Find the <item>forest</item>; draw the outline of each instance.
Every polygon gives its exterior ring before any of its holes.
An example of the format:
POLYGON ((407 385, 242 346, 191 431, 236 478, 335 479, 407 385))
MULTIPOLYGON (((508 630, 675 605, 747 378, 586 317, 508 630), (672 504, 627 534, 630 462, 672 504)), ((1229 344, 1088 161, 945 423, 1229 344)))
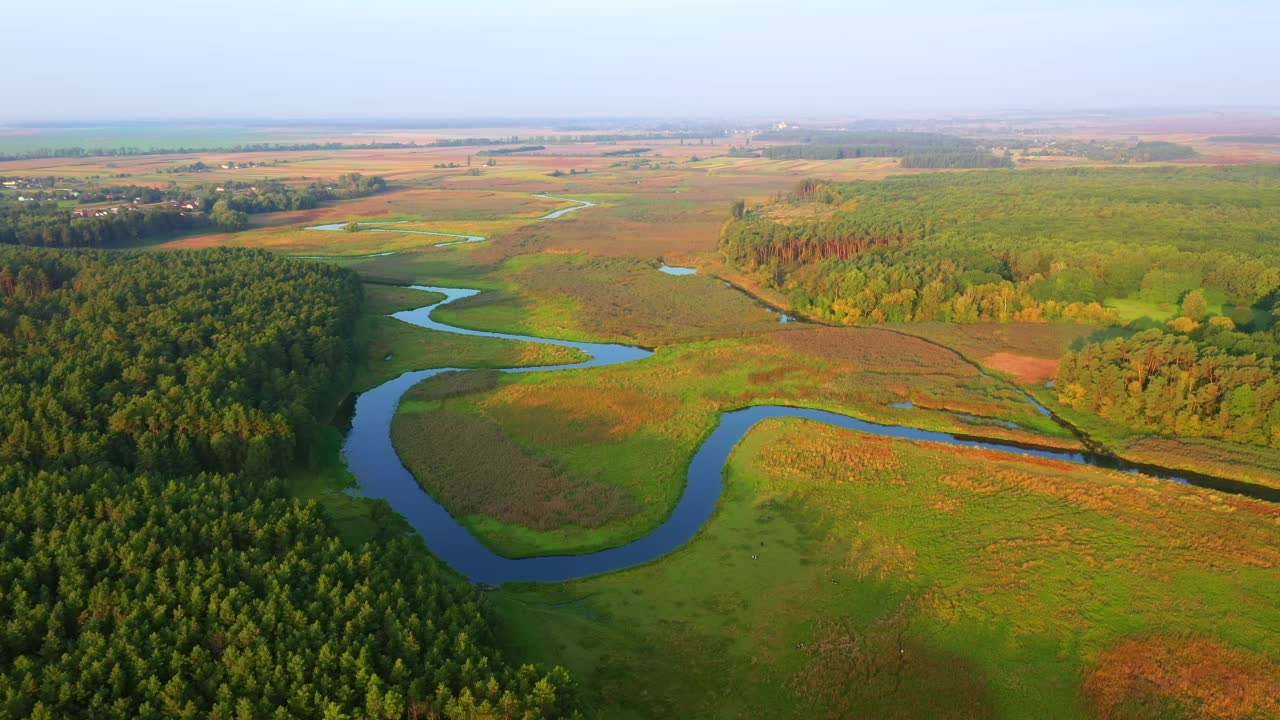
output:
POLYGON ((1253 354, 1233 355, 1213 345, 1159 329, 1150 329, 1134 335, 1087 345, 1064 356, 1057 373, 1056 384, 1058 399, 1068 406, 1092 412, 1108 420, 1136 430, 1221 439, 1235 442, 1280 448, 1280 381, 1274 359, 1253 354))
POLYGON ((1065 355, 1056 374, 1056 396, 1061 403, 1135 432, 1157 432, 1280 448, 1280 392, 1275 363, 1280 354, 1280 244, 1280 167, 1257 167, 1092 169, 906 176, 881 181, 840 183, 808 180, 764 207, 734 203, 720 243, 727 260, 787 294, 795 310, 822 320, 850 324, 927 321, 970 322, 1063 322, 1116 326, 1102 338, 1065 355), (1133 322, 1114 308, 1118 301, 1150 314, 1133 322))
POLYGON ((800 144, 775 145, 762 148, 763 157, 779 160, 805 159, 812 160, 826 160, 869 157, 904 157, 903 167, 954 168, 987 168, 1012 167, 1012 160, 987 153, 974 141, 946 134, 902 131, 870 131, 804 130, 791 128, 760 133, 755 139, 765 141, 794 141, 800 144))
POLYGON ((904 168, 931 168, 940 169, 985 168, 989 169, 1002 168, 1010 169, 1016 166, 1013 161, 1008 155, 994 155, 988 152, 937 152, 933 153, 914 153, 904 156, 899 165, 904 168))
POLYGON ((1108 163, 1132 163, 1165 162, 1196 158, 1200 154, 1191 146, 1165 141, 1122 141, 1091 139, 1086 140, 1071 138, 1029 141, 1017 138, 1000 141, 1008 149, 1021 149, 1021 155, 1070 155, 1108 163))
POLYGON ((1200 287, 1247 311, 1232 321, 1248 330, 1266 330, 1280 291, 1280 258, 1276 251, 1280 221, 1280 167, 1256 166, 1231 168, 1076 169, 902 176, 879 181, 832 182, 809 180, 769 204, 747 208, 725 225, 720 249, 732 263, 788 294, 796 310, 824 320, 849 323, 930 320, 962 322, 1063 320, 1113 324, 1120 319, 1103 303, 1112 298, 1128 298, 1147 303, 1175 303, 1200 287))
POLYGON ((494 648, 488 615, 474 590, 415 546, 384 506, 373 506, 378 531, 364 542, 340 539, 317 503, 290 498, 279 477, 314 464, 332 407, 349 380, 356 351, 351 336, 363 298, 357 275, 337 267, 282 258, 263 251, 221 249, 154 254, 0 247, 0 498, 7 512, 0 519, 0 718, 225 718, 562 717, 574 714, 573 687, 563 671, 508 666, 494 648))
POLYGON ((125 247, 150 238, 168 237, 181 232, 207 227, 210 221, 207 217, 184 212, 174 207, 125 208, 117 213, 84 217, 74 216, 55 202, 29 202, 20 204, 0 204, 0 245, 32 245, 61 248, 83 247, 102 248, 125 247))

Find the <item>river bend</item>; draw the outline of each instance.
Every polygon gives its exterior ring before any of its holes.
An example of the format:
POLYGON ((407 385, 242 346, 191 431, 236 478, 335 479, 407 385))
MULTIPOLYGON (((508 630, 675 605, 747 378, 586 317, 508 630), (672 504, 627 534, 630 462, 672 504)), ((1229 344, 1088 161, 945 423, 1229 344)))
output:
MULTIPOLYGON (((587 554, 514 559, 500 556, 480 542, 420 485, 400 460, 391 441, 391 424, 401 398, 411 387, 428 378, 458 368, 444 368, 408 372, 356 397, 352 424, 343 447, 344 457, 364 496, 386 500, 423 537, 431 551, 474 582, 496 585, 513 581, 561 581, 624 569, 656 560, 688 543, 712 516, 722 491, 722 472, 734 447, 753 426, 768 418, 796 417, 885 437, 936 442, 1145 473, 1272 501, 1280 501, 1280 491, 1260 486, 1135 464, 1106 455, 1041 448, 908 427, 877 424, 833 412, 777 405, 754 406, 722 414, 716 427, 695 453, 688 469, 685 490, 671 515, 647 536, 618 547, 587 554)), ((395 313, 392 317, 423 327, 451 333, 565 346, 581 350, 591 358, 575 364, 503 369, 503 373, 548 372, 606 366, 649 358, 651 351, 625 345, 577 342, 475 330, 447 325, 432 318, 432 312, 441 306, 478 294, 479 290, 410 285, 414 289, 445 294, 444 300, 421 308, 395 313)))

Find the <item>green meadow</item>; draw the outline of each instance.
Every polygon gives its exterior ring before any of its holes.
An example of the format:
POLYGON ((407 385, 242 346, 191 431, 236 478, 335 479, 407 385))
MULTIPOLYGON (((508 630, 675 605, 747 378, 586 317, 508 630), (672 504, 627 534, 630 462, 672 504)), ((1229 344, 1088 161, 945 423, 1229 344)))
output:
POLYGON ((982 456, 924 443, 893 442, 797 420, 761 423, 737 448, 726 471, 726 490, 715 516, 689 546, 655 563, 610 575, 555 585, 508 586, 492 597, 511 651, 523 658, 565 663, 583 682, 591 717, 844 718, 1207 717, 1206 707, 1231 712, 1213 717, 1267 717, 1276 711, 1273 658, 1280 652, 1274 511, 1266 504, 1137 476, 990 454, 982 456), (1225 698, 1161 699, 1165 686, 1199 671, 1231 674, 1247 692, 1225 698), (1127 677, 1146 656, 1170 646, 1199 652, 1170 660, 1150 687, 1127 677))

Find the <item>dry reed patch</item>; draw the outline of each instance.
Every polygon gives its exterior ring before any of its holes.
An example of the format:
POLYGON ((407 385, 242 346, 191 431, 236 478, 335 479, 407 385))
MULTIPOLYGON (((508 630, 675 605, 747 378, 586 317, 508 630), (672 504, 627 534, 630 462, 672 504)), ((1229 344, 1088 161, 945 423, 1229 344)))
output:
MULTIPOLYGON (((1061 461, 978 449, 918 444, 951 459, 937 478, 942 485, 977 494, 1029 493, 1069 506, 1069 510, 1059 507, 1054 513, 1082 512, 1109 517, 1163 553, 1167 561, 1176 556, 1182 563, 1211 569, 1239 565, 1268 569, 1280 568, 1280 546, 1276 545, 1266 524, 1244 524, 1234 534, 1222 534, 1216 522, 1208 526, 1189 526, 1178 518, 1190 511, 1280 520, 1280 507, 1250 498, 1171 484, 1167 481, 1134 474, 1071 465, 1061 461)), ((1139 554, 1121 561, 1140 574, 1150 570, 1149 558, 1139 554)), ((1094 551, 1085 544, 1071 551, 1089 557, 1094 551)), ((1006 547, 1002 555, 1012 556, 1006 547)))
POLYGON ((1004 353, 1034 358, 1057 359, 1080 339, 1097 332, 1098 328, 1094 326, 1048 323, 992 323, 956 324, 936 322, 894 325, 895 329, 950 347, 967 357, 977 359, 997 353, 1004 353))
POLYGON ((913 373, 923 372, 961 376, 976 376, 979 372, 952 351, 919 339, 884 330, 864 328, 814 328, 776 334, 774 341, 797 352, 824 359, 854 365, 859 369, 876 372, 913 373))
POLYGON ((1010 375, 1023 383, 1034 384, 1043 383, 1051 379, 1055 376, 1059 363, 1059 359, 1039 358, 1003 352, 998 352, 987 356, 980 361, 983 365, 996 371, 1010 375))
POLYGON ((1262 656, 1206 638, 1157 636, 1124 639, 1104 651, 1085 681, 1084 690, 1087 701, 1100 720, 1149 718, 1153 720, 1176 716, 1233 720, 1280 716, 1280 666, 1262 656))
POLYGON ((1280 451, 1261 447, 1245 446, 1199 438, 1178 439, 1155 437, 1146 437, 1133 440, 1124 447, 1122 453, 1128 459, 1161 465, 1190 468, 1211 474, 1254 482, 1272 487, 1280 487, 1280 451))
POLYGON ((636 513, 639 507, 620 487, 601 482, 575 479, 562 472, 554 463, 535 457, 516 444, 500 427, 488 419, 443 412, 398 414, 393 421, 392 435, 398 454, 418 481, 455 515, 482 514, 504 522, 540 530, 549 530, 572 526, 593 528, 636 513))
POLYGON ((671 418, 680 407, 680 400, 672 395, 612 387, 593 388, 549 383, 508 385, 481 403, 481 407, 508 422, 530 441, 546 447, 570 447, 585 444, 611 442, 631 436, 645 426, 661 423, 671 418))
POLYGON ((837 484, 866 482, 868 475, 897 477, 902 464, 889 439, 863 435, 854 443, 847 442, 848 436, 838 429, 816 425, 811 432, 788 434, 788 442, 771 444, 760 452, 758 459, 761 466, 772 475, 785 477, 818 478, 837 484))
POLYGON ((818 368, 811 365, 785 365, 748 373, 746 379, 748 385, 768 387, 781 383, 792 381, 814 385, 834 381, 839 377, 838 373, 828 369, 818 368))

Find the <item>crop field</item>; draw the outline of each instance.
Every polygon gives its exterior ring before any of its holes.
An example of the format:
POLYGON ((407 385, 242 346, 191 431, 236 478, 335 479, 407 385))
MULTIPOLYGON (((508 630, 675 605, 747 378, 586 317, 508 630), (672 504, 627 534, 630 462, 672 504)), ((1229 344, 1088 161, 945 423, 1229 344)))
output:
POLYGON ((772 420, 754 429, 736 450, 727 472, 725 495, 713 519, 694 542, 659 563, 565 585, 509 587, 494 598, 513 652, 524 658, 565 663, 589 688, 589 717, 964 718, 1013 717, 1269 717, 1279 712, 1280 636, 1276 635, 1280 536, 1273 505, 1132 475, 920 443, 886 440, 797 420, 772 420))
POLYGON ((544 522, 485 514, 470 503, 457 506, 465 523, 494 548, 511 556, 585 551, 619 544, 645 533, 667 516, 683 489, 688 461, 721 411, 759 404, 786 404, 849 412, 868 420, 1067 447, 1076 443, 1065 431, 1041 416, 1011 387, 985 376, 952 352, 920 340, 884 330, 799 328, 765 335, 662 347, 652 359, 615 367, 502 377, 496 387, 434 401, 406 399, 396 417, 394 438, 401 455, 413 458, 417 468, 431 468, 417 478, 432 492, 468 482, 445 471, 456 459, 448 443, 431 443, 429 434, 445 417, 472 416, 504 431, 525 452, 510 457, 512 468, 489 468, 489 474, 512 484, 505 492, 532 492, 522 498, 529 508, 550 500, 524 481, 523 463, 538 462, 577 482, 570 497, 581 502, 584 492, 600 492, 599 499, 576 504, 635 508, 630 514, 614 513, 606 521, 591 515, 549 532, 544 522), (619 489, 631 502, 621 503, 615 494, 619 489), (890 407, 890 403, 911 403, 911 407, 890 407))

